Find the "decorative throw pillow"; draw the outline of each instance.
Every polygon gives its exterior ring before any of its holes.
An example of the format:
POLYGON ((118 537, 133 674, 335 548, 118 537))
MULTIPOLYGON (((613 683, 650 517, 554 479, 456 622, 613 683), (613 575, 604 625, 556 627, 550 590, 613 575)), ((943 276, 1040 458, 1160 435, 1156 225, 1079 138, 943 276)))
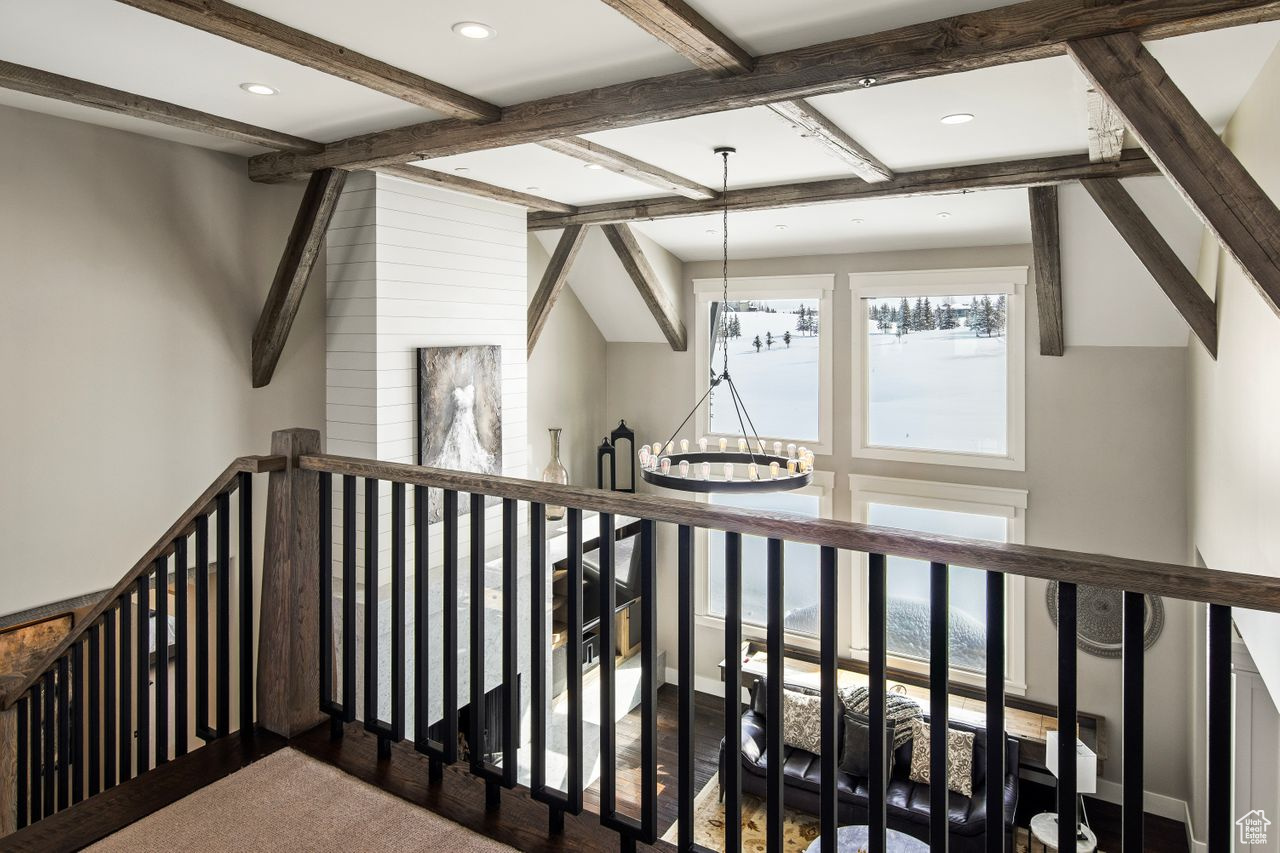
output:
MULTIPOLYGON (((947 783, 949 789, 967 797, 972 797, 973 776, 974 733, 949 728, 947 743, 947 783)), ((914 782, 930 783, 930 725, 916 719, 912 724, 911 736, 913 741, 912 756, 909 778, 914 782)))
MULTIPOLYGON (((843 719, 843 741, 841 750, 840 769, 856 778, 870 778, 870 742, 871 738, 869 719, 866 715, 847 711, 843 719)), ((888 749, 886 756, 886 780, 891 773, 894 756, 892 749, 888 749)), ((886 741, 891 744, 894 739, 894 726, 890 723, 886 723, 886 741)))
MULTIPOLYGON (((923 712, 919 704, 913 699, 903 694, 891 691, 886 694, 886 721, 895 729, 891 748, 895 750, 907 743, 912 737, 911 721, 922 719, 923 712)), ((844 687, 839 689, 840 698, 847 711, 867 715, 870 709, 870 700, 869 689, 863 685, 858 687, 844 687)))
POLYGON ((821 748, 821 697, 786 688, 784 688, 782 697, 783 715, 782 737, 785 744, 819 755, 821 748))

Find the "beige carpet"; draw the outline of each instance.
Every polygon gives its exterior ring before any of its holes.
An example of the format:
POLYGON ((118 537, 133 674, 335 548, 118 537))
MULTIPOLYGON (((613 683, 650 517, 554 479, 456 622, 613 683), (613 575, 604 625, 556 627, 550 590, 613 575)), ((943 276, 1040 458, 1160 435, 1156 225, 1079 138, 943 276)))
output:
MULTIPOLYGON (((723 850, 725 817, 723 803, 719 800, 718 774, 713 774, 708 783, 697 796, 694 804, 695 842, 709 850, 718 851, 723 850)), ((741 798, 742 820, 742 850, 752 853, 763 853, 766 849, 766 836, 767 816, 765 802, 760 798, 744 793, 741 798)), ((819 822, 816 816, 784 808, 784 850, 788 853, 804 853, 819 833, 819 822)), ((1014 837, 1016 853, 1053 853, 1029 837, 1026 827, 1016 827, 1014 837)), ((678 823, 674 823, 663 837, 664 841, 676 843, 678 835, 678 823)))
POLYGON ((314 853, 356 851, 401 851, 446 850, 456 853, 483 853, 513 850, 291 749, 283 749, 161 810, 88 848, 94 851, 171 851, 176 850, 223 851, 304 850, 314 853))

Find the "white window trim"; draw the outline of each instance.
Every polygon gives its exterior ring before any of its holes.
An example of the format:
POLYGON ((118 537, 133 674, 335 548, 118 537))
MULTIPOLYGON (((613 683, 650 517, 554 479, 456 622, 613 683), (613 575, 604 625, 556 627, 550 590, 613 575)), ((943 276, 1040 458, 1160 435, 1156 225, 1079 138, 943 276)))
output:
POLYGON ((1027 266, 856 273, 849 274, 853 313, 852 390, 858 409, 852 420, 853 433, 852 454, 856 458, 1024 471, 1025 467, 1025 296, 1028 273, 1027 266), (1007 356, 1007 454, 997 455, 875 446, 867 443, 869 406, 866 373, 868 361, 868 318, 862 299, 910 296, 940 296, 1001 293, 1008 295, 1007 356))
MULTIPOLYGON (((1028 492, 1024 490, 852 474, 848 482, 853 496, 852 511, 853 521, 867 523, 869 503, 877 503, 993 516, 1007 519, 1007 542, 1017 544, 1025 543, 1025 515, 1028 504, 1028 492)), ((1016 695, 1026 695, 1025 653, 1026 638, 1025 623, 1025 580, 1024 576, 1008 573, 1006 577, 1005 611, 1006 615, 1006 692, 1016 695)), ((850 626, 853 645, 849 650, 854 657, 866 658, 868 566, 866 554, 859 554, 854 563, 854 588, 859 591, 850 626)), ((982 678, 967 670, 951 669, 951 679, 959 682, 982 685, 982 678)), ((890 658, 893 666, 910 671, 927 672, 927 664, 901 658, 890 658)))
MULTIPOLYGON (((760 436, 761 440, 791 442, 805 445, 817 455, 830 455, 834 446, 832 433, 833 415, 833 297, 835 273, 785 276, 731 277, 728 282, 730 298, 737 299, 813 299, 818 300, 821 321, 819 336, 819 387, 818 440, 790 436, 760 436)), ((710 343, 709 338, 710 305, 723 297, 723 281, 719 278, 693 280, 695 299, 695 404, 706 393, 709 382, 710 343)), ((699 406, 695 415, 695 436, 710 436, 706 406, 699 406)), ((768 406, 769 400, 746 400, 750 406, 768 406)))
MULTIPOLYGON (((725 617, 715 615, 710 612, 709 538, 707 529, 695 527, 695 563, 696 571, 695 594, 695 624, 724 631, 725 617)), ((811 485, 793 491, 799 494, 817 495, 819 499, 819 518, 829 519, 833 517, 834 509, 835 475, 831 472, 814 470, 811 485)), ((814 649, 818 649, 818 638, 806 635, 787 632, 785 636, 788 644, 814 649)), ((743 640, 765 640, 768 636, 765 628, 749 624, 744 621, 742 625, 743 640)), ((846 553, 840 552, 838 567, 839 588, 842 595, 846 592, 846 553)), ((696 500, 709 503, 708 495, 697 495, 696 500)))

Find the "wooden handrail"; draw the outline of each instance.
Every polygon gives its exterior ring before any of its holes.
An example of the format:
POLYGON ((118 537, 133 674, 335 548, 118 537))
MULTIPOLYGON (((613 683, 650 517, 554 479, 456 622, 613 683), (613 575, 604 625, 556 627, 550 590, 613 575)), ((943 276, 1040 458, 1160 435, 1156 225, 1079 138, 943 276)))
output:
POLYGON ((192 530, 197 517, 208 511, 217 496, 236 487, 237 476, 241 473, 263 473, 284 470, 288 460, 282 456, 244 456, 237 458, 218 476, 140 559, 134 566, 75 626, 62 641, 50 650, 29 672, 17 677, 9 676, 6 683, 0 682, 0 711, 9 709, 43 673, 48 670, 121 595, 128 591, 140 576, 153 568, 155 561, 172 550, 174 540, 192 530))
POLYGON ((1280 578, 1010 543, 997 543, 828 519, 818 519, 785 512, 737 509, 678 499, 553 484, 538 481, 443 470, 406 464, 321 454, 300 456, 302 469, 405 483, 629 516, 659 521, 863 552, 939 562, 1030 577, 1160 595, 1173 598, 1269 612, 1280 612, 1280 578))

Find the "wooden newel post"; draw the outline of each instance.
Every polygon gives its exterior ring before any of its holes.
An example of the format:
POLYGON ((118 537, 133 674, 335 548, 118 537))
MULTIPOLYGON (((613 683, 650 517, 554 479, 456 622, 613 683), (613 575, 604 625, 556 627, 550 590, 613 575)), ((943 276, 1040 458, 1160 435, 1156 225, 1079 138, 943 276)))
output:
POLYGON ((0 710, 0 838, 16 831, 17 809, 17 712, 13 707, 6 710, 0 710))
POLYGON ((319 706, 319 589, 318 474, 298 469, 298 456, 321 452, 319 432, 307 429, 290 429, 273 432, 271 452, 289 459, 286 470, 269 474, 260 615, 256 710, 258 726, 285 737, 296 736, 325 720, 319 706))

